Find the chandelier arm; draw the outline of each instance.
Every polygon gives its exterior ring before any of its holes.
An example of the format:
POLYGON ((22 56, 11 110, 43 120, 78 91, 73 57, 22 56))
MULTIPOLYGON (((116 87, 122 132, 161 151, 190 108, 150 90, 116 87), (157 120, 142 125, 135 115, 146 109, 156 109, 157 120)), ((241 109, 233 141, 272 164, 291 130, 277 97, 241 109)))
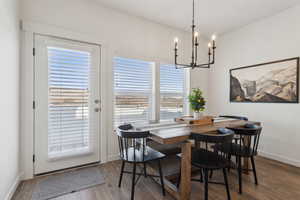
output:
POLYGON ((208 59, 208 63, 211 63, 211 52, 209 48, 208 56, 209 58, 208 59))
POLYGON ((214 64, 215 60, 215 51, 216 47, 214 45, 213 47, 213 59, 212 64, 214 64))
POLYGON ((215 62, 215 54, 213 51, 213 59, 214 60, 210 61, 211 54, 209 54, 209 61, 208 63, 204 63, 196 65, 194 65, 194 67, 192 65, 182 64, 177 63, 177 55, 175 61, 175 65, 176 69, 184 68, 210 68, 210 65, 213 65, 215 62), (177 67, 179 66, 184 66, 182 67, 177 67))
POLYGON ((204 64, 196 65, 195 68, 210 68, 210 65, 212 64, 206 63, 208 64, 204 64))
POLYGON ((212 62, 199 64, 194 67, 208 66, 212 65, 216 62, 213 61, 212 62))
POLYGON ((196 65, 196 67, 207 66, 213 65, 215 62, 215 51, 216 47, 211 48, 213 49, 213 53, 211 54, 210 49, 208 55, 209 56, 208 61, 208 63, 205 63, 196 65), (211 56, 212 54, 213 59, 211 62, 211 56))
POLYGON ((177 51, 179 51, 175 48, 174 50, 175 54, 175 65, 177 65, 177 58, 178 56, 177 51))
POLYGON ((175 64, 175 68, 177 69, 190 68, 191 68, 191 65, 181 64, 175 64), (179 68, 179 66, 180 66, 180 67, 179 68))
POLYGON ((215 62, 214 56, 215 58, 214 54, 215 54, 213 51, 213 59, 211 62, 210 59, 211 55, 209 53, 209 62, 207 63, 199 64, 194 67, 198 68, 210 68, 210 65, 213 65, 215 62), (203 67, 203 66, 207 66, 208 67, 203 67))
POLYGON ((196 63, 195 62, 195 50, 194 35, 194 24, 192 27, 192 64, 196 63))
POLYGON ((198 43, 196 43, 195 46, 195 65, 197 65, 198 51, 198 43))

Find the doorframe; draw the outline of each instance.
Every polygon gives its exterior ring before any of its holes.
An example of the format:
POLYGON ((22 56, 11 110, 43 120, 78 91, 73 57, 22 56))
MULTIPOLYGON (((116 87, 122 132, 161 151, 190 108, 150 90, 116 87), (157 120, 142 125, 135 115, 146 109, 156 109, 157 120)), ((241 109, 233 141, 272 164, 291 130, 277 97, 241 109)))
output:
POLYGON ((102 67, 112 65, 112 57, 114 51, 96 35, 71 31, 70 30, 54 26, 22 21, 21 24, 21 54, 20 89, 20 134, 21 138, 20 143, 20 155, 21 161, 20 166, 22 175, 21 179, 30 179, 34 177, 34 164, 33 160, 34 150, 34 111, 33 106, 34 96, 34 58, 33 54, 34 42, 34 35, 38 34, 70 40, 93 44, 101 46, 100 53, 100 101, 101 99, 100 128, 99 140, 100 150, 100 163, 104 163, 108 161, 107 153, 108 143, 108 133, 112 131, 110 127, 110 123, 107 123, 107 118, 103 116, 110 116, 109 111, 110 110, 109 103, 109 98, 106 97, 112 84, 107 81, 108 74, 111 74, 111 67, 102 67))
MULTIPOLYGON (((34 165, 34 175, 38 175, 47 173, 51 173, 53 171, 58 171, 85 165, 99 163, 101 162, 101 151, 100 147, 101 141, 100 134, 101 136, 101 112, 96 112, 92 111, 92 107, 97 105, 92 104, 89 110, 91 112, 95 115, 97 120, 89 122, 95 123, 96 127, 97 126, 95 134, 97 140, 90 140, 92 146, 96 145, 96 149, 97 160, 89 161, 92 157, 95 158, 94 150, 91 152, 86 153, 67 156, 63 156, 63 158, 55 158, 50 161, 47 157, 42 158, 39 154, 46 150, 39 143, 42 138, 37 134, 40 130, 38 127, 42 121, 38 120, 37 116, 38 112, 40 117, 46 117, 46 115, 43 115, 39 109, 35 105, 34 112, 34 155, 35 160, 34 165), (65 166, 58 169, 53 170, 49 168, 47 172, 40 172, 41 168, 41 163, 46 164, 45 161, 50 166, 55 166, 59 163, 65 166), (67 165, 68 161, 74 164, 67 165), (39 152, 40 149, 42 152, 39 152), (35 121, 37 120, 40 122, 35 121)), ((38 51, 42 50, 48 46, 54 45, 63 48, 68 48, 76 50, 85 51, 90 52, 92 57, 97 56, 94 60, 98 60, 96 65, 91 67, 97 72, 95 82, 93 82, 95 88, 91 90, 96 92, 97 96, 94 96, 94 98, 101 100, 101 67, 101 45, 63 38, 59 37, 40 34, 34 33, 34 44, 35 48, 34 71, 35 72, 34 77, 34 100, 35 104, 39 105, 38 101, 41 101, 42 96, 35 93, 42 90, 37 90, 39 85, 41 84, 45 86, 41 81, 45 81, 39 78, 39 75, 45 74, 45 70, 40 71, 37 63, 46 61, 47 59, 44 54, 39 57, 35 57, 41 54, 38 51), (95 49, 97 49, 97 53, 94 53, 95 49)), ((101 102, 98 106, 102 107, 101 102)), ((46 108, 39 108, 43 110, 46 108)), ((95 101, 88 101, 91 102, 95 101)))

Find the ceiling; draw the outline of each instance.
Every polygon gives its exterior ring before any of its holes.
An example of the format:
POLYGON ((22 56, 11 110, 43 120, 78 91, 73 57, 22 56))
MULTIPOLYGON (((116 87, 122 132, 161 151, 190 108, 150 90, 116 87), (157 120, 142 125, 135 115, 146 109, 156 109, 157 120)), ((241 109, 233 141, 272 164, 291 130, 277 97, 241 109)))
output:
MULTIPOLYGON (((214 33, 221 34, 235 29, 265 17, 273 15, 283 10, 300 3, 299 0, 195 0, 196 14, 196 18, 195 18, 198 31, 208 36, 214 33)), ((116 9, 127 13, 133 15, 145 18, 152 21, 178 28, 186 30, 190 30, 192 14, 192 0, 95 0, 108 7, 116 9)))

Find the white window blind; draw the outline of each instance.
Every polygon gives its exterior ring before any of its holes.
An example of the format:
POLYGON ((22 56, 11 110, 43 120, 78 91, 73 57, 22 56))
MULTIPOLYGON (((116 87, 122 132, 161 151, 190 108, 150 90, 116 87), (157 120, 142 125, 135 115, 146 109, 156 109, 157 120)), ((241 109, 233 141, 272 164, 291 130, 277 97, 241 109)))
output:
POLYGON ((68 153, 83 152, 88 151, 90 147, 89 142, 89 89, 90 53, 88 52, 78 51, 53 47, 48 47, 48 71, 49 77, 48 85, 49 89, 48 112, 48 157, 53 158, 58 157, 68 153))
POLYGON ((176 69, 174 65, 169 65, 165 64, 160 66, 160 120, 172 120, 176 117, 179 117, 183 115, 184 93, 184 80, 185 82, 184 74, 184 70, 182 69, 176 69))
POLYGON ((131 59, 118 57, 114 57, 114 92, 115 96, 114 109, 114 122, 115 126, 124 123, 143 123, 149 121, 150 99, 151 101, 152 75, 151 70, 154 63, 140 60, 131 59))

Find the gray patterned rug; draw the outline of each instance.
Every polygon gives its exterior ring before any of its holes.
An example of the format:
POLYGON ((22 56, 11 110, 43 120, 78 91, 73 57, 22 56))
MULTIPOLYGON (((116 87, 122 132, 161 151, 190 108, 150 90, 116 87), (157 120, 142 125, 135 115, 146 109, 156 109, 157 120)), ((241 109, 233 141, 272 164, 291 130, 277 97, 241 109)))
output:
POLYGON ((48 177, 39 181, 35 187, 33 193, 32 200, 45 200, 57 197, 66 194, 84 189, 105 183, 104 177, 103 176, 98 168, 93 167, 91 168, 86 168, 60 174, 51 176, 48 177))

